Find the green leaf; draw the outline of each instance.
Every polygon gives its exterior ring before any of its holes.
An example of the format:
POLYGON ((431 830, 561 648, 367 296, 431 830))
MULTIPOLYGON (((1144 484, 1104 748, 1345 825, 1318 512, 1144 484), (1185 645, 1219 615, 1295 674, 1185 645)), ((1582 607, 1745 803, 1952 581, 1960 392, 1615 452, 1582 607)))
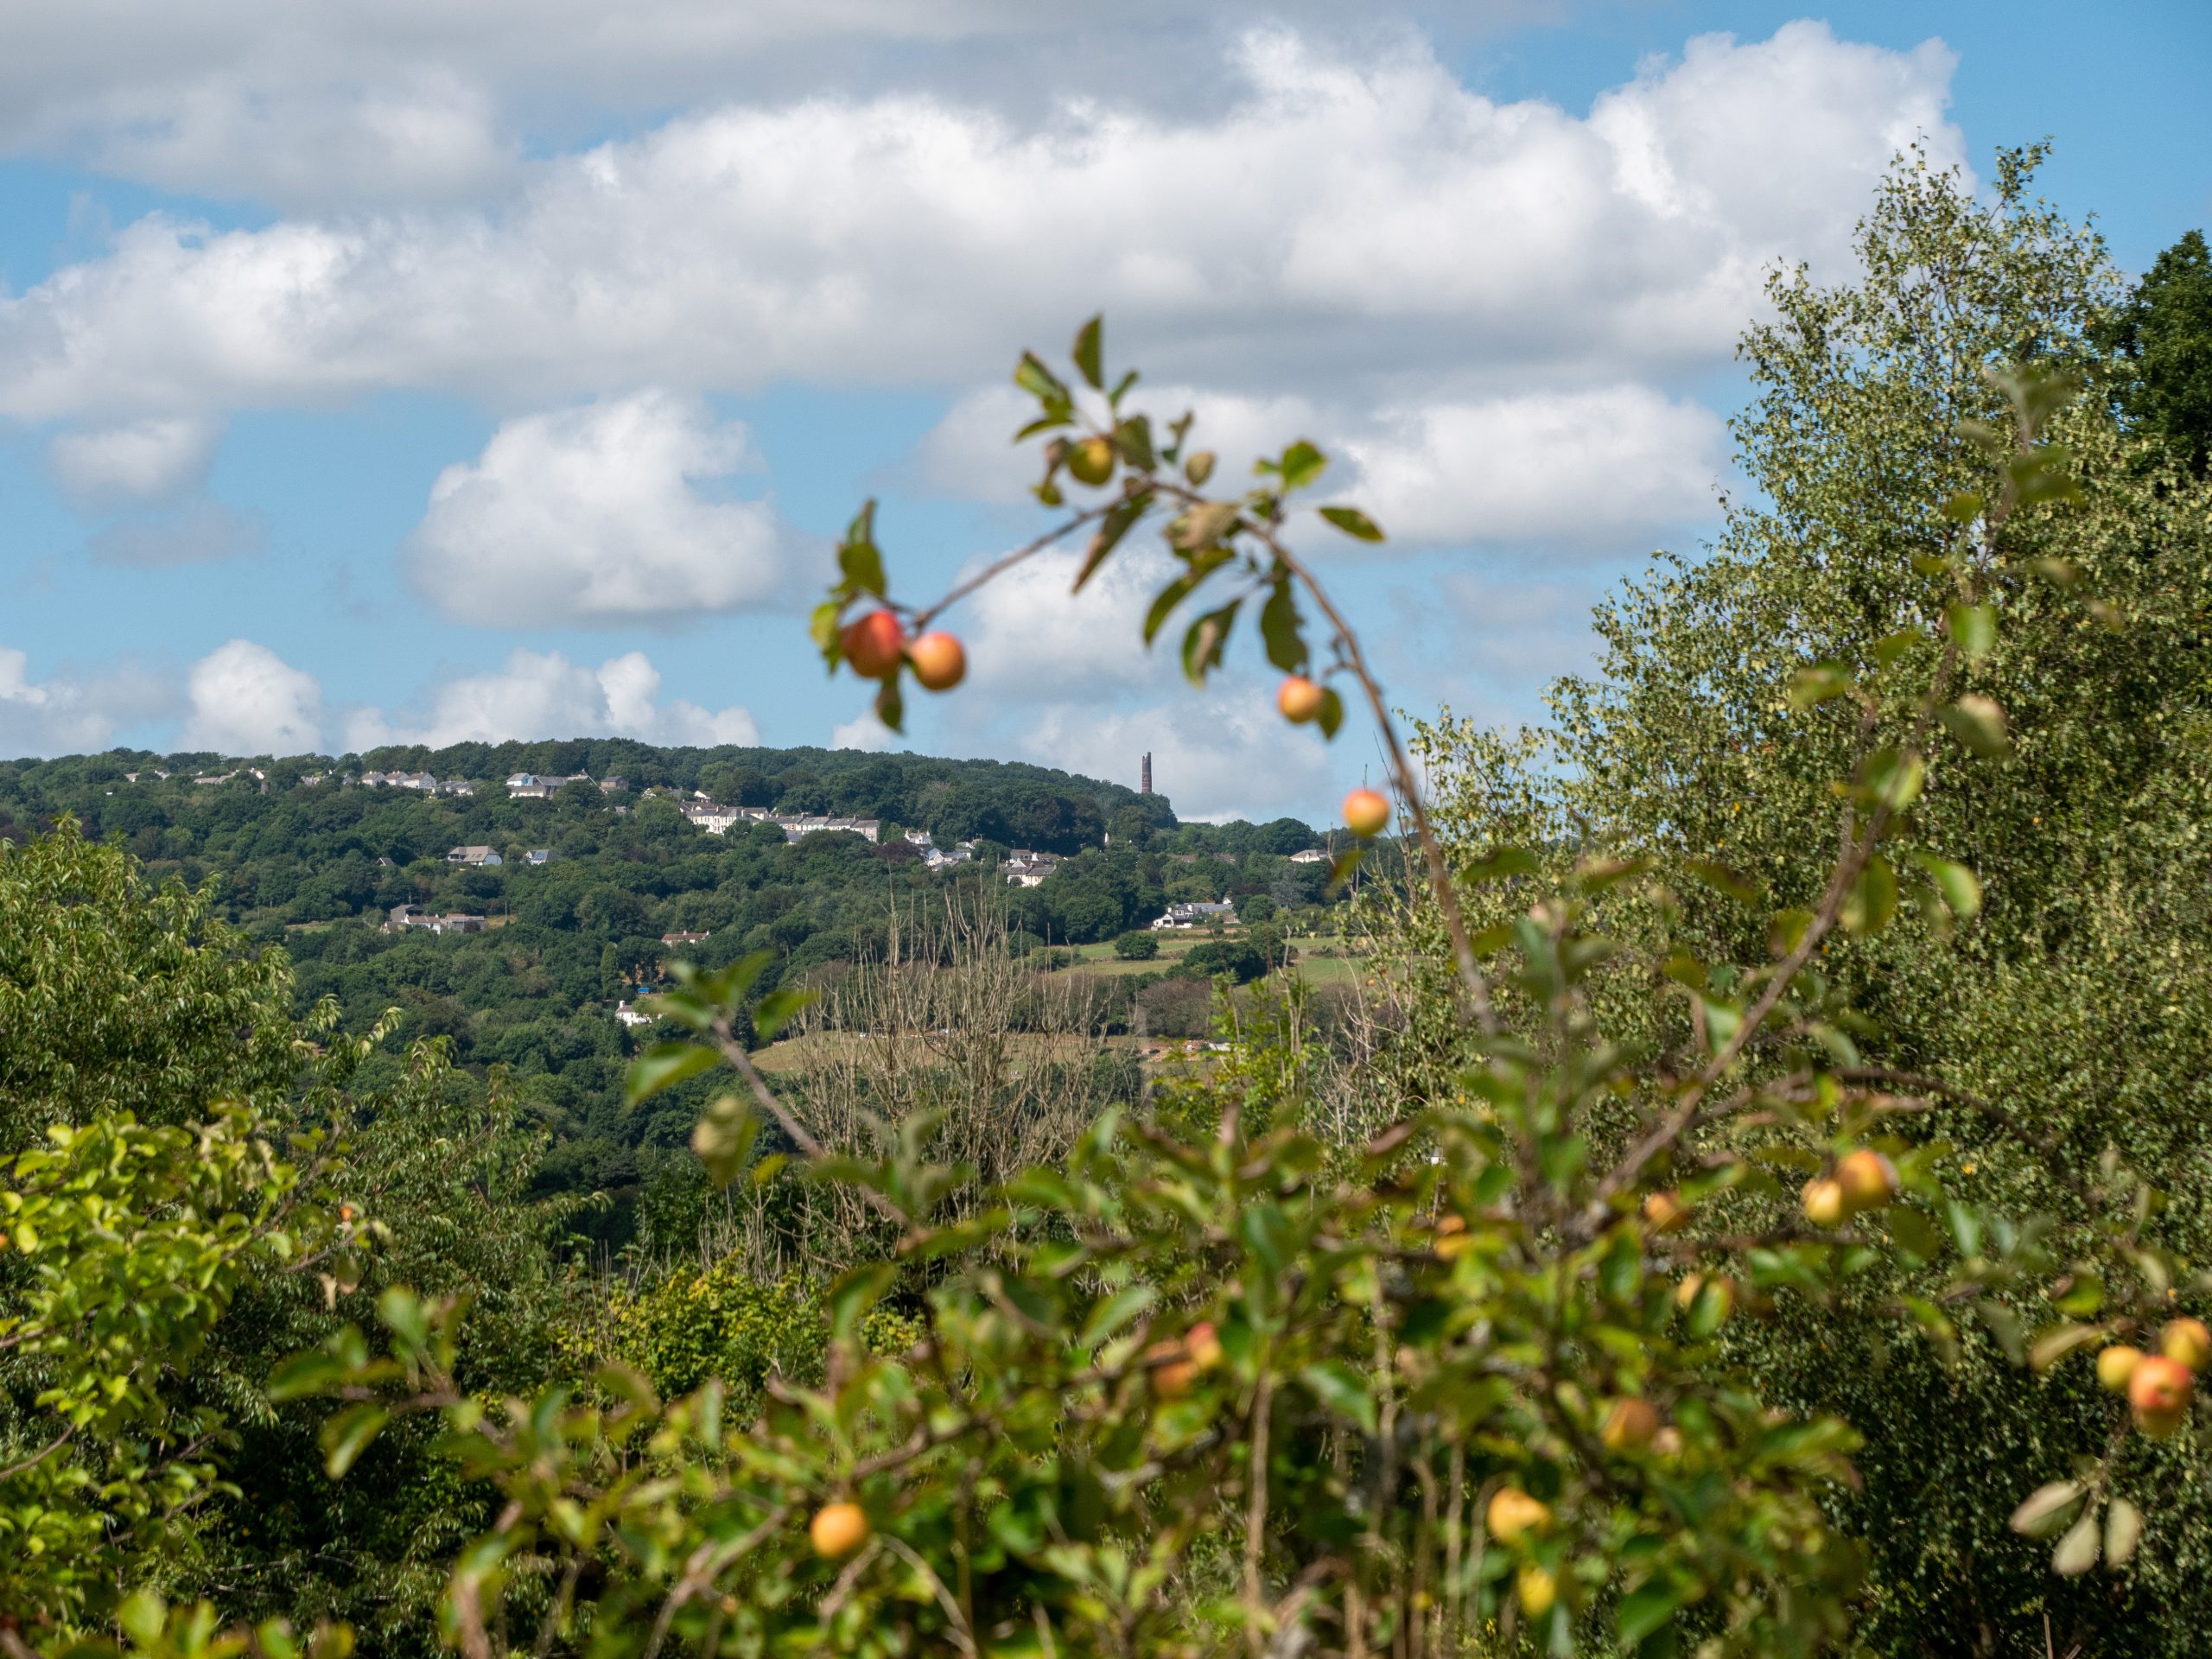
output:
POLYGON ((1365 1377, 1342 1362, 1326 1361, 1307 1366, 1300 1372, 1300 1380, 1325 1407, 1358 1423, 1365 1433, 1372 1436, 1377 1429, 1376 1406, 1365 1377))
POLYGON ((1891 1237, 1899 1249, 1923 1262, 1931 1261, 1942 1254, 1944 1247, 1942 1237, 1928 1217, 1907 1204, 1892 1205, 1883 1215, 1891 1237))
POLYGON ((839 565, 848 587, 854 591, 881 598, 885 593, 886 577, 880 551, 872 542, 847 542, 838 548, 839 565))
POLYGON ((755 1011, 753 1022, 756 1033, 765 1040, 772 1040, 791 1019, 817 999, 815 993, 792 987, 781 987, 764 996, 755 1011))
POLYGON ((1970 919, 1978 913, 1982 903, 1982 888, 1974 873, 1964 866, 1925 852, 1914 855, 1928 874, 1951 913, 1961 920, 1970 919))
POLYGON ((811 613, 810 623, 810 634, 833 671, 842 656, 840 627, 845 603, 836 600, 831 600, 817 606, 811 613))
POLYGON ((343 1478, 389 1421, 389 1410, 372 1402, 359 1402, 335 1414, 322 1425, 318 1438, 326 1455, 326 1473, 333 1479, 343 1478))
POLYGON ((2026 1536, 2041 1538, 2058 1529, 2088 1490, 2086 1483, 2077 1478, 2049 1483, 2038 1488, 2018 1506, 2007 1522, 2012 1529, 2026 1536))
POLYGON ((849 1340, 857 1330, 861 1318, 896 1283, 899 1269, 896 1263, 877 1262, 853 1269, 835 1281, 825 1300, 834 1335, 849 1340))
POLYGON ((1787 697, 1792 707, 1801 711, 1850 691, 1853 685, 1852 677, 1839 666, 1823 664, 1798 670, 1790 676, 1787 687, 1787 697))
POLYGON ((2094 1514, 2085 1514, 2062 1538, 2052 1554, 2053 1570, 2063 1576, 2079 1576, 2094 1566, 2098 1559, 2100 1541, 2096 1518, 2094 1514))
POLYGON ((1150 471, 1158 464, 1148 417, 1138 413, 1121 422, 1115 428, 1115 437, 1128 464, 1141 471, 1150 471))
POLYGON ((1321 507, 1319 511, 1323 518, 1341 531, 1359 540, 1372 543, 1381 543, 1385 539, 1384 533, 1364 512, 1355 507, 1339 505, 1321 507))
POLYGON ((1231 533, 1239 520, 1241 507, 1239 502, 1224 500, 1202 502, 1179 517, 1169 527, 1170 543, 1187 552, 1206 549, 1231 533))
POLYGON ((1342 724, 1344 711, 1343 700, 1333 687, 1324 687, 1321 706, 1316 718, 1316 723, 1326 740, 1333 740, 1342 724))
POLYGON ((1867 938, 1880 931, 1893 917, 1898 892, 1894 871, 1885 857, 1878 854, 1870 858, 1845 899, 1840 918, 1848 932, 1867 938))
POLYGON ((1279 576, 1272 584, 1258 620, 1268 663, 1287 673, 1301 672, 1306 665, 1307 653, 1292 582, 1287 575, 1279 576))
POLYGON ((1973 753, 1986 759, 1999 759, 2010 752, 2011 744, 2002 707, 1988 697, 1969 693, 1940 712, 1940 717, 1947 730, 1973 753))
POLYGON ((1067 403, 1071 397, 1069 391, 1033 353, 1025 351, 1013 375, 1016 385, 1043 402, 1050 404, 1067 403))
POLYGON ((626 1103, 633 1107, 669 1087, 708 1071, 718 1063, 720 1058, 714 1050, 697 1045, 677 1041, 660 1043, 633 1060, 627 1073, 626 1103))
POLYGON ((1905 811, 1917 799, 1925 781, 1925 765, 1918 755, 1885 748, 1868 757, 1864 766, 1865 785, 1872 798, 1893 812, 1905 811))
POLYGON ((1199 450, 1190 455, 1184 467, 1186 480, 1194 486, 1202 487, 1213 474, 1217 459, 1214 452, 1208 450, 1199 450))
POLYGON ((874 709, 877 718, 887 729, 897 734, 903 732, 903 695, 900 674, 894 672, 882 681, 874 702, 874 709))
POLYGON ((2074 1352, 2102 1341, 2105 1333, 2096 1326, 2069 1322, 2049 1328, 2037 1334, 2029 1350, 2029 1364, 2038 1372, 2045 1371, 2074 1352))
POLYGON ((1075 338, 1071 353, 1072 360, 1088 385, 1097 390, 1103 390, 1103 370, 1101 362, 1103 317, 1096 315, 1082 326, 1075 338))
POLYGON ((2025 1363, 2027 1357, 2021 1321, 2012 1309, 1993 1298, 1984 1297, 1976 1300, 1973 1306, 2011 1363, 2017 1365, 2025 1363))
POLYGON ((1624 1644, 1640 1643, 1646 1637, 1667 1623, 1683 1604, 1683 1594, 1678 1587, 1664 1580, 1649 1580, 1622 1598, 1616 1611, 1617 1634, 1624 1644))
POLYGON ((2141 1511, 2128 1499, 2114 1497, 2108 1507, 2105 1530, 2104 1554, 2107 1565, 2114 1568, 2125 1566, 2133 1554, 2142 1535, 2144 1522, 2141 1511))
POLYGON ((1994 607, 1985 605, 1955 604, 1946 610, 1946 625, 1952 639, 1968 661, 1979 661, 1986 657, 1995 643, 1997 626, 1994 607))
POLYGON ((354 1368, 345 1357, 334 1351, 320 1349, 293 1355, 273 1370, 265 1388, 270 1399, 281 1402, 321 1394, 349 1376, 354 1368))
POLYGON ((1730 868, 1715 861, 1693 858, 1685 864, 1688 873, 1705 885, 1741 904, 1750 905, 1758 901, 1762 890, 1758 884, 1730 868))
POLYGON ((1083 562, 1071 591, 1078 593, 1127 533, 1148 512, 1154 499, 1148 491, 1126 499, 1108 511, 1095 531, 1083 562))
POLYGON ((1125 1287, 1094 1305, 1077 1338, 1079 1345, 1090 1349, 1107 1341, 1157 1301, 1158 1291, 1151 1285, 1141 1284, 1125 1287))
POLYGON ((743 1166, 758 1136, 759 1121, 734 1094, 723 1094, 711 1103, 694 1127, 690 1143, 715 1187, 727 1186, 743 1166))
POLYGON ((1181 654, 1184 673, 1193 684, 1203 685, 1209 673, 1219 666, 1243 601, 1237 600, 1199 617, 1187 628, 1181 654))
POLYGON ((1276 462, 1261 462, 1260 470, 1279 474, 1285 493, 1311 485, 1320 476, 1327 464, 1326 457, 1312 443, 1302 439, 1291 443, 1276 462))

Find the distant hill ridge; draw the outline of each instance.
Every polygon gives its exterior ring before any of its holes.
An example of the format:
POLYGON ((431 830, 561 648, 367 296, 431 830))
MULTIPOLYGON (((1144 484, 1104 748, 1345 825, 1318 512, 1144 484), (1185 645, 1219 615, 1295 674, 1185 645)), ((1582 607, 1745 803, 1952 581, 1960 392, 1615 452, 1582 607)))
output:
POLYGON ((195 778, 224 778, 228 785, 283 792, 301 787, 334 788, 365 774, 419 774, 497 786, 515 774, 620 781, 630 793, 669 787, 732 805, 861 818, 1065 853, 1101 844, 1119 818, 1127 836, 1178 827, 1169 798, 1058 769, 1016 762, 808 747, 671 747, 610 738, 380 747, 357 753, 245 757, 213 753, 130 750, 0 763, 0 804, 73 810, 80 791, 116 786, 137 773, 134 790, 163 783, 191 787, 195 778))

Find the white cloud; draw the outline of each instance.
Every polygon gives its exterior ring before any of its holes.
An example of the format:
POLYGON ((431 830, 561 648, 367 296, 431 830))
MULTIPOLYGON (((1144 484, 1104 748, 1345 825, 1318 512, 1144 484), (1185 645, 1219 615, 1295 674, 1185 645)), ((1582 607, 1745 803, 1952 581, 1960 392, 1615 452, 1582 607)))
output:
POLYGON ((699 487, 738 468, 747 458, 743 428, 714 422, 702 403, 657 391, 510 420, 496 431, 475 462, 447 467, 433 486, 428 512, 410 542, 406 561, 415 586, 451 616, 486 624, 604 623, 728 610, 768 597, 782 573, 781 537, 766 504, 715 499, 699 487))
POLYGON ((440 747, 465 742, 619 734, 663 744, 704 747, 759 744, 759 732, 747 709, 737 705, 714 711, 682 699, 663 704, 657 702, 661 676, 644 653, 634 651, 610 658, 595 669, 573 663, 561 653, 518 650, 500 671, 457 677, 431 690, 419 715, 388 718, 381 709, 360 709, 347 721, 346 745, 356 752, 397 743, 440 747))
POLYGON ((981 695, 1033 702, 1071 702, 1179 677, 1173 664, 1172 638, 1157 653, 1147 652, 1141 638, 1141 623, 1154 594, 1173 575, 1166 554, 1152 542, 1131 541, 1117 550, 1078 594, 1071 592, 1082 555, 1078 550, 1050 550, 1014 568, 979 591, 946 625, 967 636, 969 678, 981 695))
MULTIPOLYGON (((1196 413, 1190 443, 1218 454, 1217 489, 1242 486, 1255 461, 1303 437, 1317 443, 1333 461, 1317 498, 1356 500, 1383 526, 1392 546, 1540 544, 1622 553, 1713 512, 1716 485, 1728 474, 1726 429, 1713 411, 1633 384, 1581 391, 1525 392, 1478 400, 1445 399, 1373 409, 1347 404, 1325 409, 1306 398, 1169 387, 1154 394, 1154 409, 1196 413)), ((1035 444, 1012 450, 1005 439, 1026 417, 1020 393, 991 387, 963 396, 920 443, 915 456, 924 480, 942 490, 994 502, 1020 501, 1037 474, 1035 444)), ((1332 535, 1319 540, 1330 550, 1350 550, 1332 535)))
POLYGON ((49 466, 57 483, 79 503, 96 505, 123 500, 144 503, 167 499, 202 486, 225 426, 220 420, 200 416, 176 416, 143 420, 55 435, 49 447, 49 466))
POLYGON ((1064 339, 1076 312, 1103 303, 1118 340, 1211 384, 1272 385, 1319 375, 1567 381, 1719 359, 1760 301, 1760 272, 1777 257, 1842 261, 1849 225, 1895 148, 1924 129, 1941 162, 1960 147, 1943 116, 1952 58, 1936 44, 1908 54, 1838 41, 1824 24, 1800 22, 1751 45, 1710 36, 1599 99, 1585 118, 1541 102, 1493 103, 1410 47, 1350 58, 1279 29, 1245 37, 1222 94, 1164 115, 1112 100, 1068 104, 1030 123, 942 97, 909 93, 727 107, 530 168, 495 211, 301 219, 223 233, 153 214, 120 232, 111 252, 0 302, 0 410, 27 418, 176 412, 404 385, 543 401, 616 386, 748 387, 787 378, 879 383, 995 372, 1020 341, 1064 339))
MULTIPOLYGON (((1070 85, 1170 107, 1211 89, 1213 45, 1253 16, 1314 19, 1365 39, 1400 29, 1395 22, 1351 19, 1325 0, 1225 0, 1196 10, 1168 0, 1128 0, 1088 14, 1012 0, 631 0, 615 15, 596 0, 477 0, 460 7, 404 0, 338 0, 311 5, 250 0, 183 10, 151 0, 79 0, 71 5, 17 10, 0 63, 0 149, 27 149, 200 194, 300 201, 435 200, 512 162, 525 134, 537 145, 570 128, 758 92, 926 81, 1031 105, 1070 85)), ((1560 0, 1460 0, 1454 25, 1504 22, 1556 9, 1560 0)))
POLYGON ((830 747, 834 750, 852 750, 871 752, 887 752, 899 741, 898 734, 892 733, 871 711, 863 713, 849 721, 838 723, 833 729, 830 747))
POLYGON ((190 709, 181 740, 186 747, 216 751, 226 754, 296 753, 314 751, 321 740, 321 690, 314 675, 290 666, 269 649, 240 638, 228 642, 194 664, 187 678, 190 709))
POLYGON ((1357 782, 1357 759, 1349 733, 1330 746, 1310 728, 1294 728, 1282 721, 1266 689, 1238 677, 1217 680, 1204 695, 1184 694, 1152 707, 1112 712, 1082 704, 1057 704, 1044 709, 1012 740, 1020 758, 1089 776, 1136 785, 1141 755, 1151 753, 1155 790, 1169 798, 1179 818, 1274 817, 1289 802, 1329 799, 1338 776, 1357 782))
POLYGON ((118 728, 166 711, 174 694, 172 686, 156 675, 130 665, 85 679, 64 672, 37 682, 30 678, 29 654, 20 649, 0 646, 0 755, 46 755, 96 751, 107 746, 118 728))
POLYGON ((1644 387, 1625 385, 1589 392, 1538 394, 1383 412, 1376 435, 1349 439, 1344 446, 1358 474, 1353 494, 1395 542, 1424 544, 1485 543, 1569 544, 1619 553, 1641 550, 1632 542, 1713 514, 1717 486, 1728 471, 1726 429, 1718 416, 1697 404, 1671 401, 1644 387))

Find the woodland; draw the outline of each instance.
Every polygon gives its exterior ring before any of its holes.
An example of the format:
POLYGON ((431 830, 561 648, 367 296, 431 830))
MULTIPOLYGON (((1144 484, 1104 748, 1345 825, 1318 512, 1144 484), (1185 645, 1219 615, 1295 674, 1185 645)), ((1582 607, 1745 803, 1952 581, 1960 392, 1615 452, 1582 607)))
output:
MULTIPOLYGON (((2036 196, 2037 150, 2002 153, 1985 190, 1906 152, 1867 208, 1851 272, 1778 269, 1744 335, 1738 495, 1713 546, 1654 558, 1599 608, 1595 666, 1551 688, 1542 721, 1509 732, 1439 710, 1404 724, 1372 660, 1294 521, 1362 543, 1389 531, 1325 488, 1326 456, 1293 433, 1251 480, 1219 479, 1203 430, 1144 402, 1095 318, 1064 353, 1020 359, 1046 532, 1101 562, 1154 534, 1174 561, 1146 633, 1175 627, 1196 697, 1230 651, 1256 652, 1285 676, 1284 712, 1382 746, 1395 824, 1314 870, 1305 825, 1179 825, 1162 802, 1059 775, 879 757, 570 747, 382 758, 485 776, 524 762, 826 809, 1071 856, 1039 888, 927 875, 853 836, 702 838, 664 802, 446 802, 294 784, 308 760, 271 762, 270 793, 120 785, 153 757, 110 754, 0 769, 0 1640, 7 1656, 2194 1656, 2212 1611, 2212 256, 2193 232, 2133 280, 2087 226, 2036 196), (1133 1069, 1059 946, 1105 950, 1174 899, 1230 896, 1249 939, 1305 914, 1363 952, 1358 993, 1328 1018, 1296 974, 1221 975, 1198 1063, 1133 1069), (379 905, 504 906, 500 929, 430 940, 376 932, 379 905), (454 871, 442 853, 464 841, 553 849, 546 867, 454 871), (658 1023, 635 1042, 605 1019, 610 995, 638 996, 658 1023)), ((907 594, 864 509, 814 628, 835 688, 898 725, 917 658, 849 645, 957 625, 958 607, 907 594)))

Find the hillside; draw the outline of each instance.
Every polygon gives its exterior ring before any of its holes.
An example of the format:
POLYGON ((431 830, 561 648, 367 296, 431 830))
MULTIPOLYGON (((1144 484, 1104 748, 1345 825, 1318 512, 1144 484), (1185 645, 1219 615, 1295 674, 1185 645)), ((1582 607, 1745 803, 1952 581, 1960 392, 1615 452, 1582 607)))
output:
MULTIPOLYGON (((1234 901, 1251 920, 1321 903, 1327 867, 1287 857, 1320 839, 1304 823, 1183 825, 1165 798, 1057 771, 1020 765, 805 749, 667 749, 611 741, 467 746, 254 760, 125 752, 0 764, 0 835, 20 840, 66 814, 143 860, 152 876, 213 884, 219 913, 293 958, 301 1006, 334 996, 355 1031, 397 1006, 404 1036, 445 1036, 457 1063, 483 1075, 499 1067, 555 1141, 540 1179, 550 1190, 614 1195, 603 1236, 624 1236, 628 1202, 689 1131, 697 1104, 677 1096, 639 1115, 622 1105, 621 1070, 643 1033, 621 1018, 622 1004, 659 984, 677 957, 714 966, 765 948, 776 958, 758 988, 837 971, 876 948, 895 909, 957 895, 1007 905, 1015 947, 1098 945, 1185 901, 1234 901), (874 836, 711 817, 700 796, 729 809, 873 821, 874 836), (1009 886, 1002 868, 1015 849, 1049 855, 1029 887, 1009 886), (909 829, 957 860, 935 869, 909 829), (414 785, 360 780, 397 773, 414 785)), ((1144 971, 1097 979, 1097 1021, 1109 1030, 1192 1036, 1204 1027, 1205 1001, 1173 952, 1144 971)))

